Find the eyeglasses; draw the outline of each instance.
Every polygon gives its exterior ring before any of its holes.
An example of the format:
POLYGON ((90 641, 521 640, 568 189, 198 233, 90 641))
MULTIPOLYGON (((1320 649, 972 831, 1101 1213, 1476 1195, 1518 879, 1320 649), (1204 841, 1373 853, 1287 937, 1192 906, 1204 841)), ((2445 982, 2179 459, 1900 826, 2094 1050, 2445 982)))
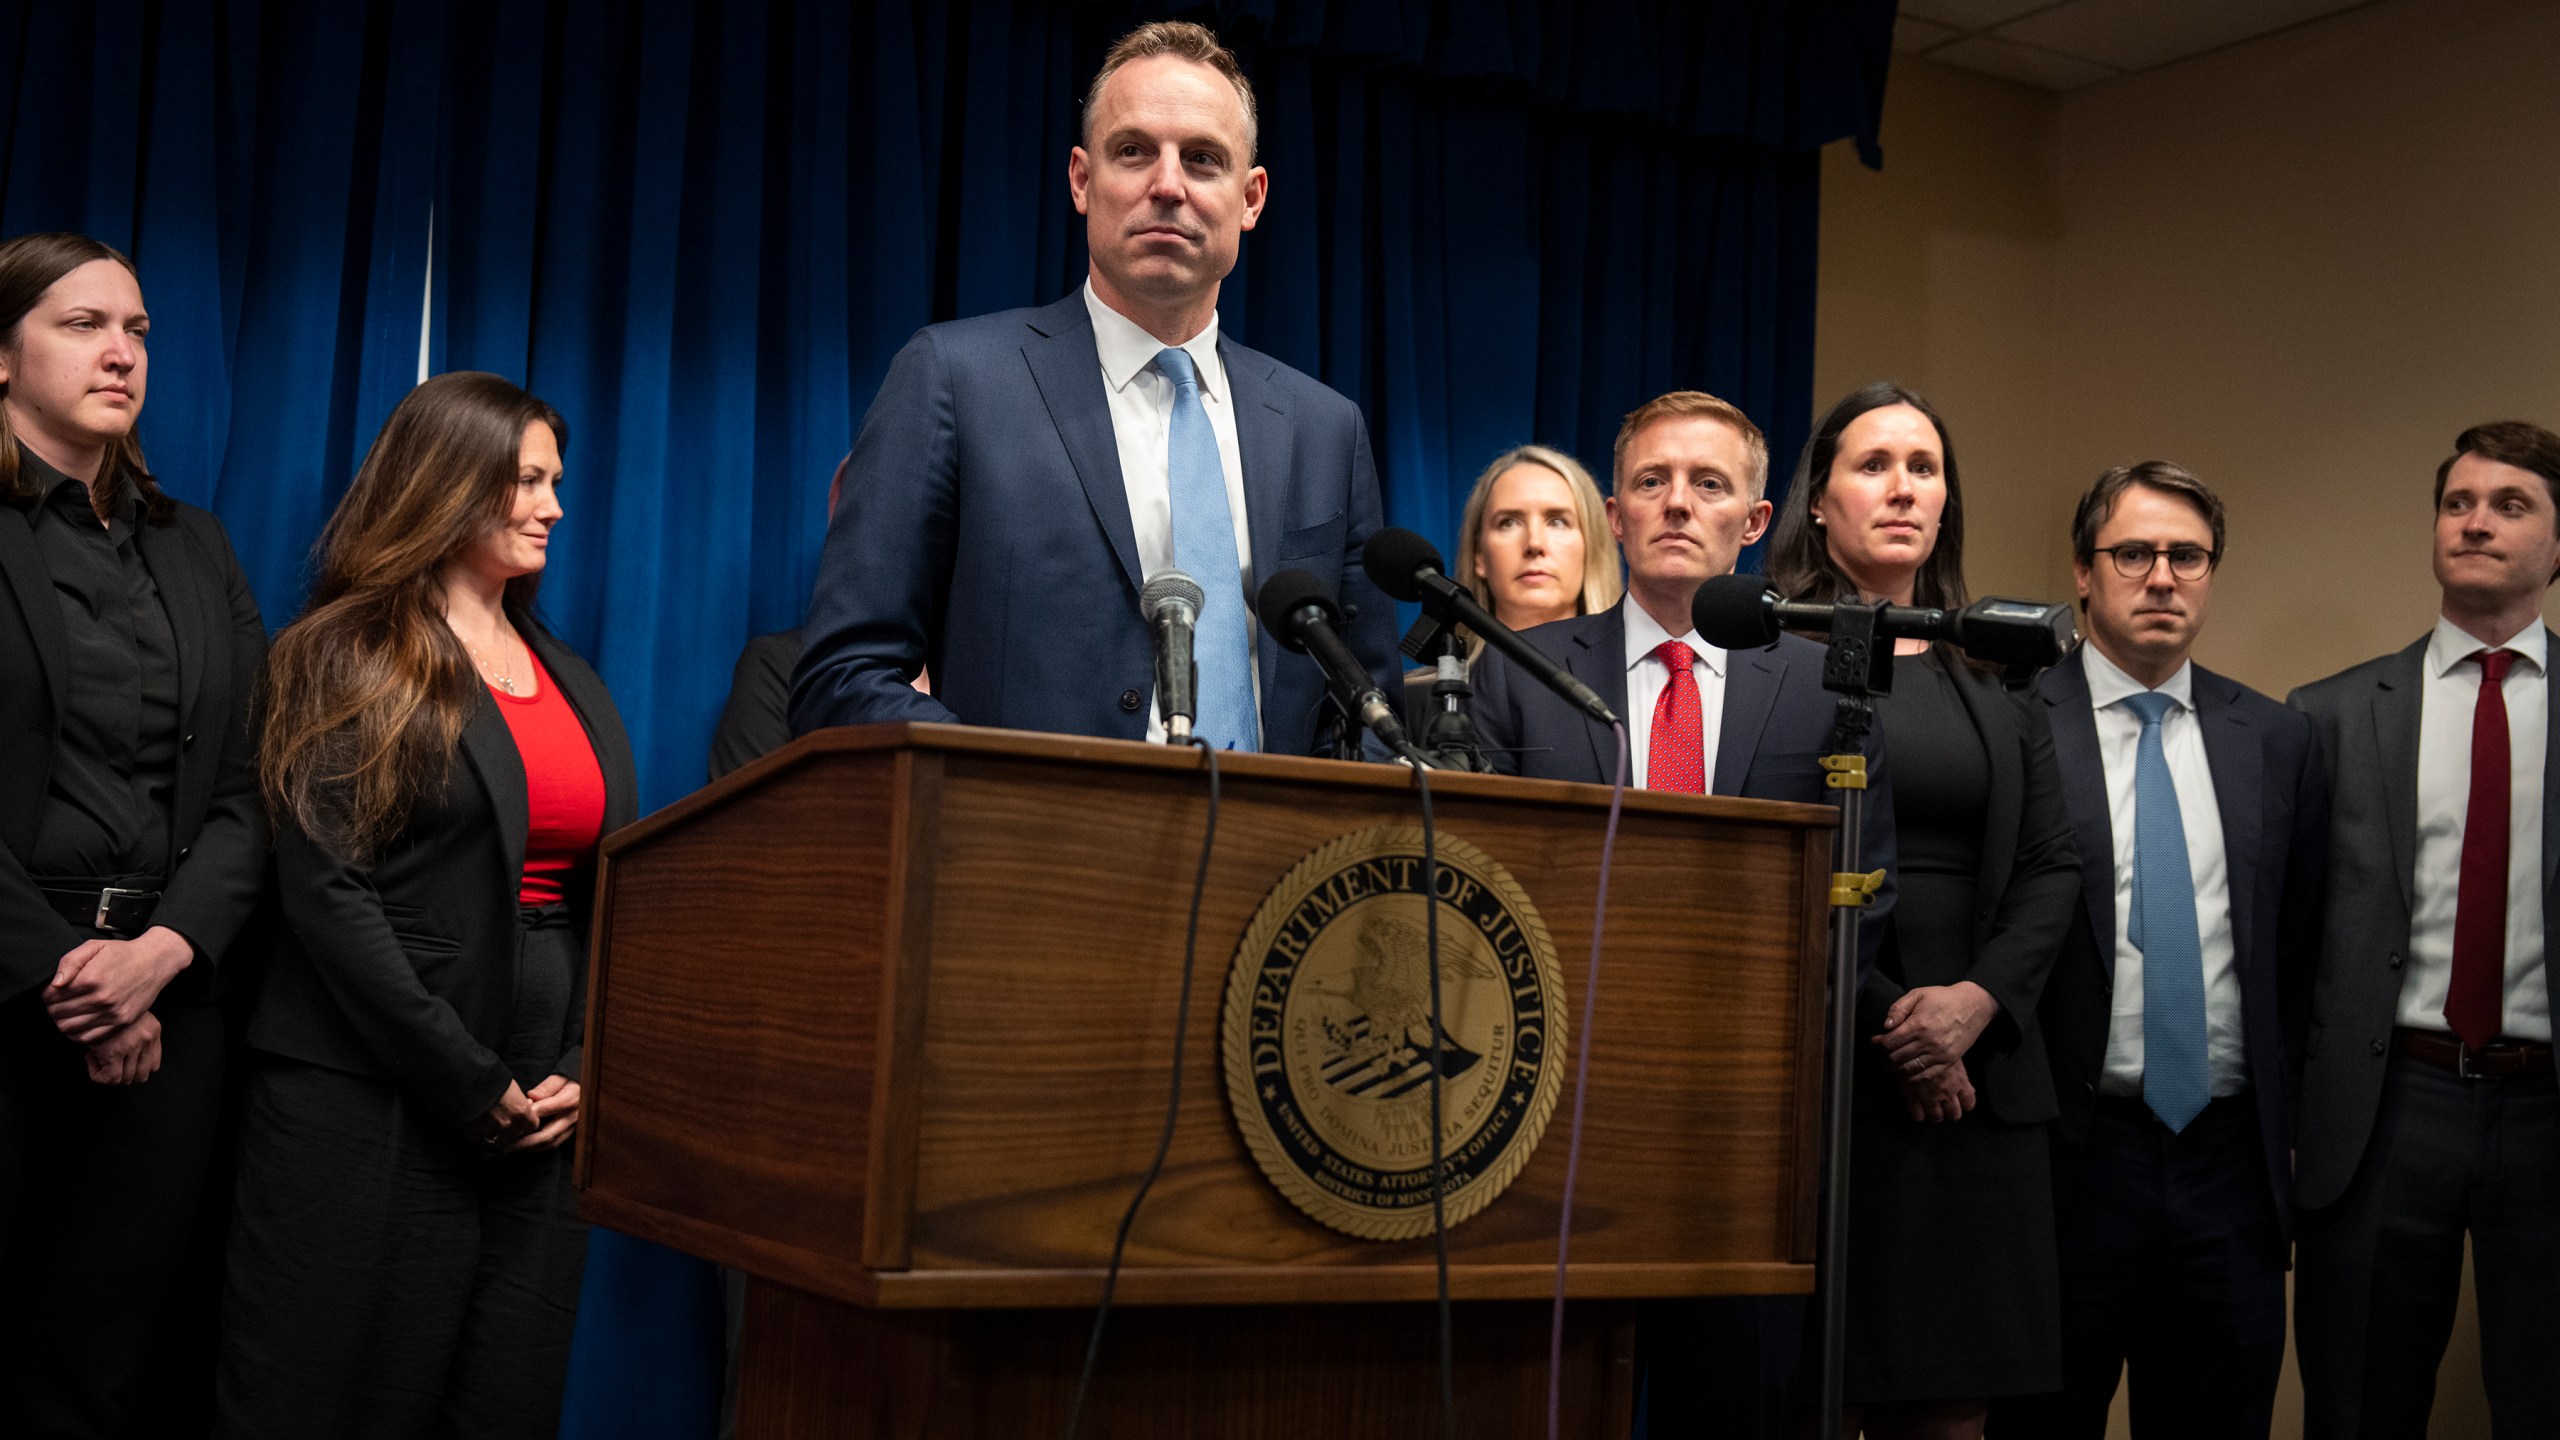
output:
POLYGON ((2172 575, 2177 579, 2191 581, 2203 578, 2218 562, 2220 552, 2191 544, 2172 545, 2164 550, 2147 542, 2129 542, 2110 547, 2097 547, 2093 553, 2111 556, 2117 574, 2128 579, 2144 579, 2150 575, 2157 561, 2165 554, 2172 575))

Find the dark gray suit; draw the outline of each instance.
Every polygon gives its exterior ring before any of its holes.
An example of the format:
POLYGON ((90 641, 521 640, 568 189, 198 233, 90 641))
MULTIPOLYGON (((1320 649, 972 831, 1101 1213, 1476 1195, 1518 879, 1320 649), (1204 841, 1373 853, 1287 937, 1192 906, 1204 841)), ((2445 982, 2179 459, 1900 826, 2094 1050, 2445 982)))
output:
POLYGON ((2198 665, 2189 676, 2222 836, 2248 1090, 2215 1103, 2175 1136, 2138 1100, 2098 1096, 2112 1020, 2116 956, 2115 827, 2084 647, 2039 678, 2081 865, 2082 900, 2037 1007, 2059 1107, 2052 1134, 2062 1276, 2066 1389, 2058 1395, 2002 1403, 1993 1428, 2051 1435, 2104 1435, 2110 1400, 2128 1360, 2143 1434, 2266 1434, 2282 1362, 2291 1185, 2290 1140, 2302 1029, 2316 951, 2328 787, 2312 725, 2300 714, 2198 665))
MULTIPOLYGON (((2475 1246, 2486 1378, 2498 1434, 2560 1434, 2560 1368, 2552 1365, 2552 1336, 2560 1331, 2560 1103, 2551 1078, 2469 1081, 2394 1053, 2394 1033, 2418 884, 2455 886, 2457 874, 2417 876, 2418 757, 2427 637, 2405 648, 2294 692, 2289 701, 2314 721, 2329 772, 2332 796, 2323 950, 2311 1001, 2296 1169, 2299 1244, 2296 1313, 2310 1435, 2424 1434, 2435 1371, 2451 1328, 2465 1231, 2475 1246)), ((2560 723, 2547 736, 2542 804, 2542 894, 2509 902, 2542 905, 2547 982, 2560 944, 2553 884, 2560 838, 2560 723)), ((2545 676, 2547 704, 2560 717, 2560 689, 2545 676)))

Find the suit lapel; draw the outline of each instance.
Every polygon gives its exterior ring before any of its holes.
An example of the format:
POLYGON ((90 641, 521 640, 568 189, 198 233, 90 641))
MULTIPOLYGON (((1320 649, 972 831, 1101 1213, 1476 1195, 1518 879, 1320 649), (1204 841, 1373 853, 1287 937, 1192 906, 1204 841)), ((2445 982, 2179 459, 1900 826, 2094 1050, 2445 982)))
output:
POLYGON ((2429 638, 2424 637, 2398 654, 2384 670, 2372 698, 2371 713, 2376 749, 2384 781, 2387 821, 2396 881, 2400 888, 2405 913, 2414 914, 2414 869, 2419 731, 2424 662, 2429 638))
POLYGON ((472 712, 462 732, 461 749, 489 796, 498 825, 511 896, 521 884, 529 823, 527 784, 521 758, 497 700, 485 693, 485 687, 475 685, 472 712))
POLYGON ((1036 337, 1023 346, 1023 353, 1096 518, 1105 533, 1134 595, 1142 582, 1134 532, 1099 357, 1090 322, 1080 292, 1037 313, 1031 324, 1036 337))
MULTIPOLYGON (((1997 681, 1977 675, 1958 660, 1952 666, 1952 684, 1972 720, 1989 762, 1990 788, 1986 797, 1983 845, 1977 885, 1984 916, 1998 913, 1997 898, 2005 894, 2014 866, 2024 798, 2025 771, 2020 716, 1997 681)), ((1978 942, 1987 932, 1989 922, 1978 915, 1975 929, 1978 942)), ((1910 657, 1915 666, 1921 657, 1910 657)))
MULTIPOLYGON (((1250 584, 1258 586, 1275 573, 1287 515, 1286 505, 1292 472, 1293 430, 1274 388, 1268 382, 1277 362, 1226 340, 1222 335, 1219 348, 1237 433, 1251 558, 1250 584)), ((1272 635, 1258 635, 1257 660, 1264 695, 1273 693, 1281 649, 1272 635)), ((1247 597, 1247 613, 1252 614, 1251 598, 1247 597)), ((1339 576, 1322 577, 1337 584, 1339 576)))
POLYGON ((47 568, 33 538, 31 508, 13 504, 0 507, 0 567, 24 617, 51 696, 53 713, 59 718, 68 707, 68 642, 58 601, 52 589, 47 568))
POLYGON ((2196 666, 2190 681, 2217 803, 2225 860, 2226 903, 2237 969, 2245 976, 2270 957, 2253 956, 2250 941, 2255 932, 2246 919, 2252 915, 2264 806, 2263 744, 2259 733, 2234 703, 2239 693, 2236 684, 2196 666))
POLYGON ((175 525, 158 526, 142 522, 136 544, 158 590, 174 638, 180 682, 179 716, 186 717, 193 713, 206 666, 214 660, 214 645, 207 628, 215 613, 228 617, 227 607, 216 607, 205 593, 199 567, 192 563, 191 544, 175 525))
POLYGON ((2113 977, 2116 936, 2113 824, 2103 761, 2086 675, 2085 650, 2076 650, 2051 672, 2052 691, 2046 695, 2056 756, 2080 858, 2085 906, 2103 969, 2113 977))
MULTIPOLYGON (((1614 606, 1599 616, 1587 617, 1591 623, 1576 627, 1575 644, 1563 658, 1567 670, 1601 697, 1613 711, 1623 716, 1627 707, 1627 669, 1625 661, 1625 625, 1622 607, 1614 606)), ((1583 716, 1580 726, 1590 746, 1599 783, 1608 784, 1615 778, 1616 757, 1613 733, 1595 721, 1583 716)), ((1630 783, 1636 773, 1638 757, 1629 755, 1630 783)))
POLYGON ((1712 794, 1739 796, 1789 663, 1774 644, 1761 650, 1728 652, 1728 668, 1714 776, 1710 788, 1712 794))

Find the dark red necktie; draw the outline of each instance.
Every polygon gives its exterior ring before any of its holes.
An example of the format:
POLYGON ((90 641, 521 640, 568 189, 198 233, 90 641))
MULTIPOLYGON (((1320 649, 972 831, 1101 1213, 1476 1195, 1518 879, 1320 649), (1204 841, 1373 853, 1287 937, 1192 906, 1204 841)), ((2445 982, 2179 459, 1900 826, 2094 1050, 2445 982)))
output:
POLYGON ((2508 908, 2511 772, 2510 734, 2502 684, 2516 658, 2515 651, 2485 650, 2472 656, 2482 670, 2472 734, 2469 789, 2462 849, 2450 980, 2444 1013, 2451 1029, 2464 1043, 2476 1049, 2493 1042, 2501 1030, 2508 908))
POLYGON ((1700 694, 1694 673, 1695 652, 1685 643, 1671 639, 1652 652, 1669 667, 1669 680, 1656 702, 1649 736, 1645 789, 1695 794, 1705 794, 1702 753, 1702 719, 1700 694))

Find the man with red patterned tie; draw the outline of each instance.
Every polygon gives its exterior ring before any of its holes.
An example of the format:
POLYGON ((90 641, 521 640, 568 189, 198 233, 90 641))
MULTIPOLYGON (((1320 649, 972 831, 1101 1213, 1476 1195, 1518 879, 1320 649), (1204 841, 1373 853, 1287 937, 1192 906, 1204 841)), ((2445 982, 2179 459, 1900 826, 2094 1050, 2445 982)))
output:
MULTIPOLYGON (((1823 647, 1790 634, 1763 648, 1729 652, 1694 635, 1690 604, 1705 580, 1734 571, 1741 549, 1766 531, 1773 509, 1766 496, 1767 444, 1759 428, 1734 405, 1702 392, 1678 390, 1651 400, 1627 416, 1616 439, 1608 517, 1627 564, 1627 595, 1612 609, 1531 628, 1525 637, 1606 700, 1628 723, 1630 784, 1656 790, 1830 804, 1817 761, 1828 745, 1836 699, 1822 688, 1823 647)), ((1639 1338, 1645 1412, 1653 1438, 1700 1433, 1776 1436, 1789 1434, 1802 1325, 1800 1301, 1678 1303, 1648 1317, 1639 1338)), ((1474 719, 1497 770, 1538 778, 1610 784, 1617 760, 1615 735, 1490 649, 1477 666, 1474 719)), ((1887 872, 1887 886, 1867 912, 1868 964, 1892 901, 1893 807, 1876 803, 1865 810, 1863 870, 1887 872)), ((1867 747, 1873 794, 1887 793, 1880 743, 1871 735, 1867 747)))
POLYGON ((2560 855, 2560 805, 2553 804, 2552 637, 2542 620, 2543 595, 2560 571, 2560 434, 2520 421, 2466 429, 2437 473, 2433 560, 2443 602, 2435 630, 2407 648, 2299 690, 2290 700, 2318 726, 2333 788, 2327 905, 2298 1135, 2296 1320, 2309 1436, 2425 1436, 2437 1370, 2453 1324, 2466 1232, 2472 1249, 2487 1391, 2497 1435, 2560 1435, 2560 1367, 2552 1364, 2560 1322, 2560 1104, 2551 1041, 2552 874, 2560 855))

